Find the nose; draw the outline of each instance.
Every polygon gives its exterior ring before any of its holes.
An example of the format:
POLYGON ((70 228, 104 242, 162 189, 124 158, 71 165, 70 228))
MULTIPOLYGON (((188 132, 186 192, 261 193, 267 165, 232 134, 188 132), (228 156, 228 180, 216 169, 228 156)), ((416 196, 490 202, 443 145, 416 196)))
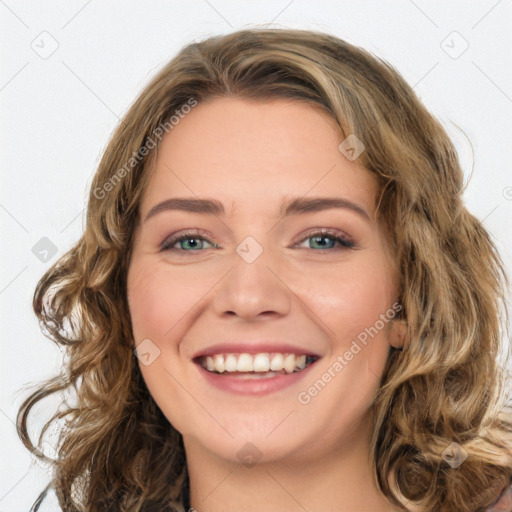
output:
POLYGON ((233 266, 219 283, 219 287, 213 299, 213 308, 218 316, 236 316, 247 321, 258 321, 270 317, 278 317, 286 315, 290 311, 292 293, 279 271, 277 264, 269 265, 264 251, 254 262, 248 262, 235 253, 233 260, 233 266))

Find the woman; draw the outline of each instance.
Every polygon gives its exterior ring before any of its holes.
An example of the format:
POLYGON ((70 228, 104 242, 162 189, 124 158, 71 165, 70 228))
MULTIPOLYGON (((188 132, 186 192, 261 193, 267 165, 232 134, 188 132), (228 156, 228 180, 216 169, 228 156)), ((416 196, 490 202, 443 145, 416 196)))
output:
POLYGON ((393 67, 331 35, 299 30, 245 30, 188 45, 152 80, 123 119, 106 150, 92 184, 85 231, 80 241, 43 276, 35 291, 34 308, 48 335, 67 348, 66 368, 23 402, 18 417, 20 438, 33 453, 40 454, 27 434, 27 414, 38 401, 53 393, 74 390, 73 403, 65 402, 53 419, 64 420, 52 485, 64 511, 286 510, 470 512, 504 510, 512 474, 512 424, 505 414, 506 374, 496 360, 500 346, 505 277, 502 264, 488 233, 462 203, 463 176, 454 147, 440 125, 426 110, 393 67))

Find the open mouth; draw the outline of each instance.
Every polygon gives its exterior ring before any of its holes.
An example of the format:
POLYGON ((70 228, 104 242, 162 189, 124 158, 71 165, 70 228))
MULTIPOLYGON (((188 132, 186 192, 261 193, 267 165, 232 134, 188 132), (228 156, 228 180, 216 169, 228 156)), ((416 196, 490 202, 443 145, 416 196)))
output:
POLYGON ((259 353, 255 354, 243 353, 223 353, 209 356, 199 356, 193 360, 209 372, 220 375, 236 377, 243 379, 255 379, 270 378, 280 375, 285 375, 300 372, 315 362, 319 357, 306 354, 282 353, 259 353))

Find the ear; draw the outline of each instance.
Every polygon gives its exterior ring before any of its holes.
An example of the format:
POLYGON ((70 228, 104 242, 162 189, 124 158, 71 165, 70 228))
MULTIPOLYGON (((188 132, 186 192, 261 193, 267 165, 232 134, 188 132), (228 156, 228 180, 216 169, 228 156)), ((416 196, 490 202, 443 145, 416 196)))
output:
POLYGON ((391 322, 391 327, 389 337, 389 341, 390 345, 397 349, 403 350, 406 345, 406 339, 407 325, 405 321, 397 319, 393 319, 391 322))

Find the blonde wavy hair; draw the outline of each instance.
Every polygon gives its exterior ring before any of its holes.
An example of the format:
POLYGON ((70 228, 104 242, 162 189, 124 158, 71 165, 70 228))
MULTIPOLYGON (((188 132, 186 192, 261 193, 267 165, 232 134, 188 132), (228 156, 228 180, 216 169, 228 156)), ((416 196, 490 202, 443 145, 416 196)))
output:
POLYGON ((376 479, 384 495, 397 505, 414 512, 473 512, 484 509, 512 479, 512 424, 504 415, 508 374, 499 361, 503 335, 508 326, 505 299, 508 283, 500 257, 485 227, 463 206, 463 176, 455 149, 441 124, 424 108, 412 89, 392 66, 371 54, 336 37, 315 31, 256 28, 213 37, 185 46, 150 82, 127 112, 108 144, 91 185, 85 231, 75 246, 60 258, 38 282, 32 304, 44 334, 66 350, 62 373, 38 386, 22 404, 17 416, 19 437, 32 454, 42 458, 42 439, 49 426, 59 422, 58 458, 52 462, 52 480, 33 506, 36 511, 47 492, 53 487, 63 511, 173 511, 188 508, 188 476, 182 438, 157 407, 144 383, 135 355, 126 291, 126 279, 139 205, 154 163, 156 150, 147 150, 150 137, 187 102, 227 96, 263 101, 280 97, 317 104, 336 120, 344 137, 354 133, 367 147, 357 160, 380 180, 378 215, 400 270, 401 317, 407 328, 405 349, 391 351, 374 405, 374 426, 371 449, 376 479), (73 404, 66 399, 41 431, 37 447, 30 439, 27 428, 29 411, 46 396, 73 392, 73 404), (468 457, 458 468, 453 468, 442 454, 452 443, 468 457))

